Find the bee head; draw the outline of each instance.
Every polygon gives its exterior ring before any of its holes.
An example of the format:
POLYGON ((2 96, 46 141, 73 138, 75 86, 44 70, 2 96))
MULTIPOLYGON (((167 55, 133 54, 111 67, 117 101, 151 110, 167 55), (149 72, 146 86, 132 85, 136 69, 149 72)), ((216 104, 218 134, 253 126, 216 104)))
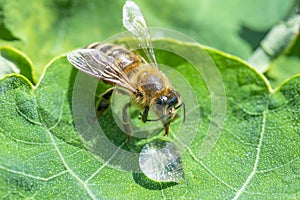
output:
POLYGON ((180 97, 179 93, 175 92, 177 91, 172 90, 171 92, 166 95, 162 96, 161 96, 156 100, 156 104, 161 106, 165 108, 169 108, 176 107, 178 105, 180 97))
POLYGON ((174 90, 171 90, 170 92, 165 95, 161 96, 155 100, 155 111, 158 116, 163 119, 164 117, 166 121, 169 121, 173 119, 176 113, 176 111, 180 106, 185 105, 181 102, 181 98, 179 93, 174 90))

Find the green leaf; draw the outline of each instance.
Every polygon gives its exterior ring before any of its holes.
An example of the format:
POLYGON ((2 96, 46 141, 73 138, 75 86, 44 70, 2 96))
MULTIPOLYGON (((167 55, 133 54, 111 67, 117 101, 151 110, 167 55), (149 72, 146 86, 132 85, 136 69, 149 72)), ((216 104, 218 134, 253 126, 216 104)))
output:
POLYGON ((300 70, 300 61, 299 57, 300 43, 299 31, 300 17, 299 12, 300 4, 299 0, 294 12, 288 19, 273 27, 265 38, 261 41, 261 45, 255 51, 248 61, 252 66, 262 73, 265 73, 270 83, 274 88, 280 85, 284 81, 296 74, 299 74, 300 70))
POLYGON ((249 63, 254 66, 257 70, 261 72, 265 72, 269 69, 271 62, 280 56, 292 49, 299 36, 300 14, 291 17, 289 20, 274 27, 271 30, 266 37, 262 40, 261 45, 254 53, 249 59, 249 63))
POLYGON ((162 5, 160 0, 154 1, 142 1, 140 5, 144 14, 152 26, 159 27, 170 28, 190 36, 194 39, 202 44, 214 47, 223 51, 231 53, 245 59, 249 57, 254 49, 259 45, 260 41, 272 26, 285 18, 294 8, 297 1, 291 0, 283 2, 279 0, 269 0, 261 1, 257 0, 251 1, 234 1, 230 0, 220 1, 200 1, 194 0, 187 2, 183 0, 173 1, 166 1, 162 5), (156 9, 159 7, 164 7, 164 10, 156 9))
POLYGON ((35 83, 35 80, 33 74, 33 68, 31 62, 24 54, 13 48, 7 47, 0 47, 0 77, 2 77, 7 74, 15 73, 20 74, 26 77, 30 82, 35 83))
MULTIPOLYGON (((107 1, 91 0, 88 2, 77 0, 35 0, 30 3, 26 0, 20 0, 16 1, 8 0, 2 0, 0 3, 0 43, 13 46, 28 54, 34 64, 37 78, 42 74, 45 66, 52 58, 75 48, 82 47, 89 43, 105 40, 115 34, 123 31, 121 22, 122 8, 125 0, 119 0, 107 3, 107 1)), ((169 28, 179 31, 188 35, 199 42, 236 55, 245 59, 249 57, 254 49, 259 45, 260 41, 271 27, 276 23, 284 19, 294 8, 296 0, 272 0, 234 1, 230 0, 218 1, 204 1, 192 0, 187 3, 185 0, 171 1, 162 2, 158 0, 144 1, 137 2, 141 8, 148 22, 149 26, 169 28)))
POLYGON ((5 37, 3 43, 13 45, 21 50, 31 57, 36 69, 36 76, 39 77, 42 73, 45 65, 54 57, 76 47, 81 47, 93 42, 105 39, 118 32, 122 31, 121 18, 121 8, 124 1, 118 1, 112 4, 108 4, 103 1, 92 1, 88 3, 82 1, 56 0, 33 1, 29 4, 27 0, 22 0, 17 2, 8 0, 4 0, 0 4, 3 16, 3 25, 19 40, 12 40, 5 41, 5 37), (114 15, 110 14, 117 13, 114 15))
POLYGON ((300 38, 298 34, 298 37, 293 46, 286 55, 281 56, 273 62, 272 63, 269 70, 266 73, 266 75, 271 84, 274 88, 278 86, 284 81, 295 75, 300 73, 300 38))
POLYGON ((185 83, 174 78, 169 80, 174 83, 186 102, 187 114, 187 121, 182 123, 180 119, 171 124, 171 132, 169 138, 181 147, 183 168, 185 177, 184 181, 177 184, 165 184, 151 181, 139 173, 121 170, 124 163, 136 162, 129 157, 119 157, 126 152, 139 152, 141 148, 135 147, 139 140, 135 137, 128 146, 122 146, 127 137, 114 122, 112 112, 108 111, 101 116, 98 124, 89 117, 94 108, 94 97, 97 86, 97 81, 77 72, 67 61, 65 57, 58 58, 49 65, 36 88, 21 75, 6 75, 0 82, 0 194, 1 198, 72 199, 164 199, 230 199, 234 198, 253 199, 298 199, 300 183, 299 178, 300 169, 299 157, 300 153, 299 144, 300 76, 296 76, 287 81, 275 91, 271 89, 264 77, 250 67, 240 59, 213 49, 192 44, 169 40, 162 40, 154 43, 158 62, 173 68, 163 68, 168 77, 175 77, 180 73, 191 86, 190 90, 182 91, 180 86, 185 83), (213 126, 221 133, 207 151, 207 136, 213 126), (98 152, 96 147, 98 139, 103 146, 112 144, 116 146, 116 151, 98 152), (202 67, 200 71, 180 55, 190 55, 202 67), (195 94, 199 106, 191 106, 189 99, 184 98, 191 93, 195 94), (212 58, 218 73, 211 74, 210 59, 203 59, 208 53, 212 58), (81 95, 82 101, 76 99, 75 93, 79 88, 88 95, 81 95), (86 126, 85 132, 81 135, 78 119, 84 126, 90 124, 96 126, 86 126), (89 107, 76 103, 85 101, 91 98, 93 100, 89 107), (193 111, 200 111, 200 118, 193 120, 193 111), (98 136, 88 138, 97 126, 98 136), (218 88, 225 89, 226 95, 220 97, 218 88), (103 137, 99 131, 99 124, 107 135, 103 137), (82 112, 78 115, 73 114, 78 106, 82 112), (80 78, 86 82, 75 87, 80 78), (226 107, 226 116, 219 118, 226 107), (220 74, 222 81, 215 79, 220 74), (195 138, 188 138, 192 134, 195 138))
POLYGON ((271 66, 269 70, 266 73, 267 76, 270 83, 274 88, 278 86, 284 81, 289 79, 294 75, 296 75, 300 73, 300 57, 294 56, 281 56, 281 57, 274 61, 271 66))

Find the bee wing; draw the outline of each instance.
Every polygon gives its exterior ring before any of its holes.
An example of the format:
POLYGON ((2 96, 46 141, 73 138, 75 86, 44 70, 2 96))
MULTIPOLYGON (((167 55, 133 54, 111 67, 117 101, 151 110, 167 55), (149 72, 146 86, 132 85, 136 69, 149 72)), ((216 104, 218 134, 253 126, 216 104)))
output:
POLYGON ((149 61, 151 63, 156 67, 158 67, 151 40, 150 32, 142 13, 140 9, 133 1, 127 0, 123 8, 123 24, 126 29, 132 34, 135 36, 141 46, 149 61))
POLYGON ((135 93, 136 91, 132 85, 131 85, 129 80, 125 73, 123 72, 111 62, 109 60, 105 54, 100 51, 96 49, 78 49, 67 54, 67 58, 70 63, 75 67, 81 71, 97 78, 108 82, 114 84, 118 85, 130 91, 131 92, 135 93))

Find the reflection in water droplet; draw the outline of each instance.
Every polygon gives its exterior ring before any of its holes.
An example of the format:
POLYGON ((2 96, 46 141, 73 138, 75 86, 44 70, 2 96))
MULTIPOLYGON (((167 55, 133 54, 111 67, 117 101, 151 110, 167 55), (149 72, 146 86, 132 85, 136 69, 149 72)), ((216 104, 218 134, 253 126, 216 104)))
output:
POLYGON ((139 159, 139 164, 141 169, 145 175, 151 179, 156 181, 167 182, 178 182, 184 179, 184 174, 182 166, 181 154, 175 144, 168 142, 158 140, 154 140, 144 146, 140 154, 139 159))

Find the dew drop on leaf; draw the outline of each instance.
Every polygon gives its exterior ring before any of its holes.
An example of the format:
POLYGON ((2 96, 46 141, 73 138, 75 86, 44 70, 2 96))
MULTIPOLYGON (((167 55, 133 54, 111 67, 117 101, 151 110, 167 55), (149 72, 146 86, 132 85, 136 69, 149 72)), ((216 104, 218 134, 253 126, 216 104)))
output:
POLYGON ((140 154, 139 159, 139 164, 142 171, 147 177, 155 181, 166 182, 181 182, 184 178, 184 173, 182 165, 181 153, 175 144, 168 142, 158 140, 154 140, 144 146, 140 154))

